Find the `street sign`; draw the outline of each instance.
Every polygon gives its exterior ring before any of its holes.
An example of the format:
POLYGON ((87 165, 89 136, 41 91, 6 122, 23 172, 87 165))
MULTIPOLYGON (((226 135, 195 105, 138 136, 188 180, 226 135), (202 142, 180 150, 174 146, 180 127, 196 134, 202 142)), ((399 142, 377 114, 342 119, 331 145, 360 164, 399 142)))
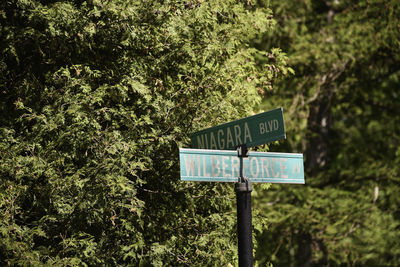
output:
MULTIPOLYGON (((190 181, 230 182, 239 182, 240 161, 236 151, 228 150, 192 149, 187 149, 179 148, 180 160, 180 168, 181 180, 190 181)), ((243 165, 244 177, 249 179, 252 182, 282 183, 301 184, 305 183, 304 179, 303 154, 289 153, 253 152, 249 152, 249 156, 243 159, 243 165)))
POLYGON ((284 127, 283 115, 282 108, 276 109, 238 120, 227 123, 214 127, 202 130, 192 134, 191 137, 192 147, 200 149, 231 150, 242 144, 246 144, 247 147, 251 147, 286 138, 284 127))

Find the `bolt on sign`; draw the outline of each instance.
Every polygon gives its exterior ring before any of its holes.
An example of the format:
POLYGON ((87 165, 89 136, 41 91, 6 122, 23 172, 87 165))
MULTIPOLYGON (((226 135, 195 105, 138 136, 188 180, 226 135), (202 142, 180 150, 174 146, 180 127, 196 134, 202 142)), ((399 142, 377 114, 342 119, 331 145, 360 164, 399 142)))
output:
POLYGON ((262 113, 252 116, 227 123, 214 127, 202 130, 192 134, 191 137, 192 147, 200 149, 231 150, 242 144, 246 144, 247 147, 251 147, 286 138, 284 126, 283 113, 282 108, 278 108, 273 110, 262 113))

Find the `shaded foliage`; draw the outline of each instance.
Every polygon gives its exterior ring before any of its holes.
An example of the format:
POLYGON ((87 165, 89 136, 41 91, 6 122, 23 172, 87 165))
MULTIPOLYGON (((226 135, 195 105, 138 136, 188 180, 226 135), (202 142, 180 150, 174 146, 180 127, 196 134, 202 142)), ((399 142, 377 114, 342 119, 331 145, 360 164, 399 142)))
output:
POLYGON ((278 266, 397 266, 400 260, 399 225, 399 179, 400 175, 399 162, 400 132, 399 115, 400 97, 398 92, 400 73, 400 30, 399 26, 400 8, 398 1, 301 1, 296 3, 289 1, 271 1, 271 7, 278 22, 275 32, 266 35, 257 43, 258 47, 268 49, 273 46, 279 46, 288 52, 289 62, 296 74, 280 83, 276 94, 269 96, 264 104, 267 109, 272 103, 283 102, 289 142, 273 147, 274 150, 305 151, 306 185, 302 187, 289 187, 273 186, 271 191, 259 199, 258 207, 266 211, 270 222, 270 232, 265 231, 258 253, 259 259, 270 260, 278 266))

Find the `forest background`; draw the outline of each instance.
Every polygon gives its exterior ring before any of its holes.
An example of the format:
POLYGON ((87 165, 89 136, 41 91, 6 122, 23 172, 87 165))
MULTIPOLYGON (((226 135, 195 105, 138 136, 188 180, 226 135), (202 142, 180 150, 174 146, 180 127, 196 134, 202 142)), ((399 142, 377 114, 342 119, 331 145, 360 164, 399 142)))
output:
POLYGON ((67 1, 45 0, 9 0, 0 2, 0 266, 149 266, 237 266, 236 213, 233 185, 222 183, 189 183, 179 181, 178 147, 190 147, 189 133, 265 110, 283 106, 288 140, 256 148, 260 151, 299 152, 305 155, 306 185, 254 185, 253 197, 254 252, 257 265, 292 266, 398 266, 400 261, 400 5, 399 1, 301 0, 261 1, 211 0, 183 1, 109 0, 67 1))

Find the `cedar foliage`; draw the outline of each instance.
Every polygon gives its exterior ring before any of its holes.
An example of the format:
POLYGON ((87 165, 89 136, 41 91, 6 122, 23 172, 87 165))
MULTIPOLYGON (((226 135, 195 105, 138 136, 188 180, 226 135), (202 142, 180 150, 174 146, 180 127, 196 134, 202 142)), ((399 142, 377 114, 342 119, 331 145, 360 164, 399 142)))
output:
MULTIPOLYGON (((250 41, 261 33, 269 32, 274 24, 268 9, 251 9, 246 1, 197 1, 93 0, 83 1, 12 0, 0 2, 0 70, 0 265, 23 266, 41 265, 62 266, 188 265, 193 266, 222 265, 237 262, 233 189, 225 184, 187 183, 179 182, 178 147, 189 147, 188 134, 196 130, 248 114, 260 100, 265 88, 271 91, 273 81, 287 72, 285 57, 278 48, 265 53, 251 46, 250 41)), ((255 220, 256 228, 261 229, 261 220, 255 220)))
POLYGON ((283 103, 288 141, 272 148, 277 151, 305 152, 306 186, 273 186, 267 194, 258 197, 257 206, 265 212, 270 222, 270 228, 262 235, 257 257, 260 261, 271 262, 278 266, 398 266, 400 262, 400 168, 400 115, 399 111, 400 103, 399 87, 400 83, 400 7, 398 1, 271 1, 271 7, 278 22, 276 30, 257 42, 258 48, 278 46, 288 53, 289 64, 297 74, 280 82, 275 95, 269 95, 265 103, 266 108, 273 102, 283 103))

